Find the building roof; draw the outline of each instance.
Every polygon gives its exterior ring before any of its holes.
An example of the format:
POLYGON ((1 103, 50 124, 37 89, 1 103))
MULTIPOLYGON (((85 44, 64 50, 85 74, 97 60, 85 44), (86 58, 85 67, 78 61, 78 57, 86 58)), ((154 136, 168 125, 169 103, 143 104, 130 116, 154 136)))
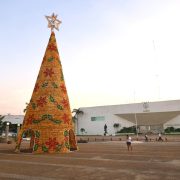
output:
POLYGON ((10 122, 12 124, 22 124, 23 123, 24 115, 5 115, 5 116, 2 120, 2 122, 10 122))
POLYGON ((170 120, 171 120, 179 115, 180 115, 180 111, 171 111, 169 112, 152 112, 140 113, 136 113, 120 114, 115 114, 118 116, 131 122, 136 124, 136 120, 137 120, 137 124, 140 125, 158 125, 163 124, 169 121, 170 120))
MULTIPOLYGON (((180 100, 173 100, 169 101, 165 101, 151 102, 147 102, 128 104, 114 105, 104 106, 100 106, 85 108, 81 108, 82 111, 89 111, 89 113, 96 114, 109 114, 117 116, 132 123, 136 124, 136 119, 138 125, 161 125, 166 123, 171 120, 172 120, 180 115, 180 100)), ((177 121, 180 121, 180 119, 177 119, 177 121)))

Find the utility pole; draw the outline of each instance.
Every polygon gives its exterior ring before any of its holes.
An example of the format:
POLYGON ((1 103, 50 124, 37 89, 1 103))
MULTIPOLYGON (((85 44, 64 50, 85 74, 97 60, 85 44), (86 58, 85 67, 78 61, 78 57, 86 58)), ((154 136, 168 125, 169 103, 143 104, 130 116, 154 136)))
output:
MULTIPOLYGON (((136 131, 137 141, 138 139, 138 133, 137 120, 137 116, 135 111, 135 121, 136 127, 136 131)), ((134 89, 134 91, 134 105, 135 103, 135 96, 136 94, 134 89)))
POLYGON ((160 100, 160 84, 159 80, 158 65, 158 61, 156 48, 154 39, 153 42, 154 55, 155 69, 155 75, 157 86, 157 99, 160 100))
POLYGON ((11 123, 7 122, 6 125, 6 127, 5 136, 7 144, 9 140, 8 136, 9 134, 9 124, 11 123))
POLYGON ((137 141, 138 139, 138 133, 137 120, 137 116, 135 112, 135 119, 136 127, 136 131, 137 141))

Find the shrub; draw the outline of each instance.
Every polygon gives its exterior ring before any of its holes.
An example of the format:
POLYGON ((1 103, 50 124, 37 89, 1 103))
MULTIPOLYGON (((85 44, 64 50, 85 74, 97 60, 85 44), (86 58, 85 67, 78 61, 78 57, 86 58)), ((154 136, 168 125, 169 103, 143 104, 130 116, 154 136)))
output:
POLYGON ((165 129, 165 133, 171 133, 176 132, 180 132, 180 128, 168 127, 165 129))
POLYGON ((88 143, 88 141, 86 140, 81 139, 76 142, 80 143, 88 143))
POLYGON ((119 131, 117 132, 120 133, 136 133, 136 127, 134 126, 130 126, 132 127, 124 127, 119 131))
POLYGON ((178 129, 175 129, 175 132, 180 132, 180 128, 176 128, 178 129))

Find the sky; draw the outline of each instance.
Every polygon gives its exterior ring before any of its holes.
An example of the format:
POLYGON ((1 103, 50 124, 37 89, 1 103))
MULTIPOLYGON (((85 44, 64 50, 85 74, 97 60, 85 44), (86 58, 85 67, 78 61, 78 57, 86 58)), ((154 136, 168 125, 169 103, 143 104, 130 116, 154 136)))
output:
POLYGON ((55 32, 58 47, 70 103, 71 109, 85 107, 133 103, 172 100, 180 99, 180 85, 179 81, 180 75, 180 0, 70 0, 33 0, 29 1, 25 0, 0 0, 0 15, 1 19, 0 28, 0 94, 0 114, 23 114, 23 110, 30 99, 50 35, 50 29, 47 28, 47 21, 44 15, 50 15, 54 12, 62 22, 60 26, 60 30, 55 32))

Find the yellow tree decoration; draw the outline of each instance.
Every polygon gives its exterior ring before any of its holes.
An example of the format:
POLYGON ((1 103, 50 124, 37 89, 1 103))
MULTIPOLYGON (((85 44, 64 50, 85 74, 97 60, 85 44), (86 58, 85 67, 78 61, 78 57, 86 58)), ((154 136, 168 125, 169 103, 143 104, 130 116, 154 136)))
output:
POLYGON ((31 137, 30 147, 33 153, 41 153, 45 152, 50 153, 66 153, 70 151, 77 150, 76 136, 75 137, 71 111, 66 87, 63 74, 62 67, 60 60, 54 31, 53 30, 54 28, 58 29, 60 22, 54 14, 51 16, 45 16, 48 20, 48 25, 51 29, 51 34, 45 53, 39 72, 31 98, 27 108, 22 127, 18 135, 16 149, 17 153, 20 149, 21 142, 24 134, 29 134, 31 137))

